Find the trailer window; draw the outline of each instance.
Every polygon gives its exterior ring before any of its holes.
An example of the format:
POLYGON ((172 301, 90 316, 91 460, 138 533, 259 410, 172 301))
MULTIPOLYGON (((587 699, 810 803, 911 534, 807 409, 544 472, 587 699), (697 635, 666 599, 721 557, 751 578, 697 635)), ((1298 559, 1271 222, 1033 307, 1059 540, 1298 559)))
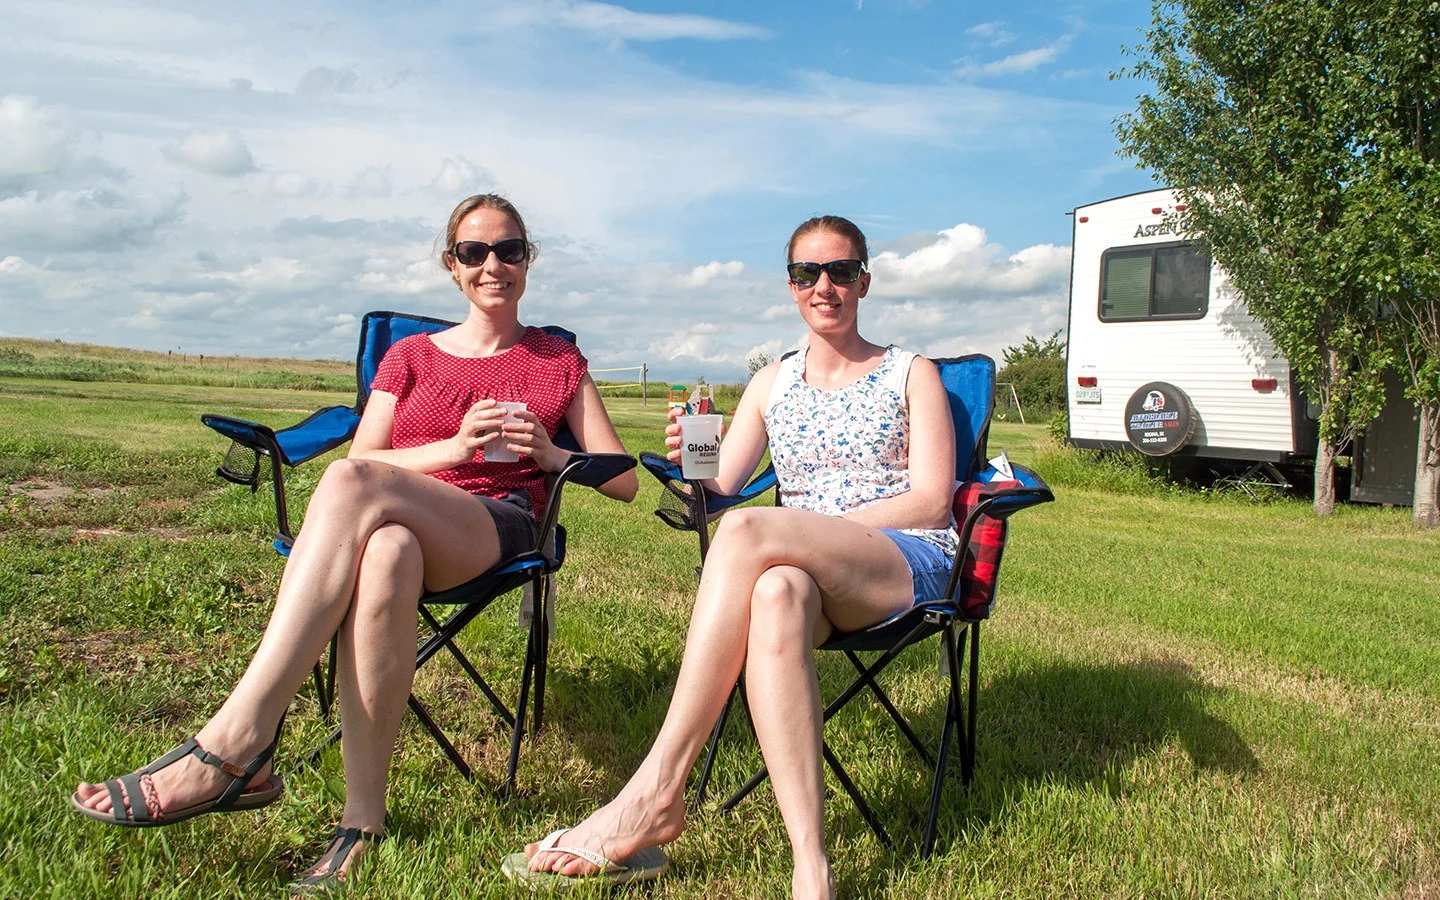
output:
POLYGON ((1210 266, 1209 260, 1186 243, 1106 250, 1102 256, 1099 317, 1103 321, 1122 321, 1201 318, 1207 313, 1210 266))

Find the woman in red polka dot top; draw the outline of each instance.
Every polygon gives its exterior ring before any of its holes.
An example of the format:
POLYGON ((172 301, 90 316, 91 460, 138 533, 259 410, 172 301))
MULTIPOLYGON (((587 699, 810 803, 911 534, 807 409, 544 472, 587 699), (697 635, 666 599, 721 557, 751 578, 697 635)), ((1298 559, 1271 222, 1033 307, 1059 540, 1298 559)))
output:
MULTIPOLYGON (((563 421, 588 452, 625 452, 576 346, 520 322, 519 307, 534 250, 519 212, 502 197, 480 194, 457 205, 446 226, 442 263, 470 305, 466 320, 452 329, 399 341, 383 359, 348 457, 330 464, 314 493, 284 572, 275 608, 255 657, 224 706, 191 741, 134 774, 102 784, 80 784, 71 803, 84 814, 116 825, 164 825, 206 812, 260 808, 283 790, 270 762, 281 716, 332 635, 338 634, 338 695, 344 730, 345 809, 333 840, 301 882, 334 883, 384 831, 387 772, 414 672, 417 602, 423 590, 444 590, 477 576, 501 559, 533 547, 545 499, 543 475, 563 469, 570 455, 550 440, 563 421), (486 459, 502 448, 519 458, 514 463, 486 459), (498 404, 523 400, 527 409, 507 411, 498 404)), ((638 489, 632 470, 599 487, 603 494, 629 502, 638 489)))

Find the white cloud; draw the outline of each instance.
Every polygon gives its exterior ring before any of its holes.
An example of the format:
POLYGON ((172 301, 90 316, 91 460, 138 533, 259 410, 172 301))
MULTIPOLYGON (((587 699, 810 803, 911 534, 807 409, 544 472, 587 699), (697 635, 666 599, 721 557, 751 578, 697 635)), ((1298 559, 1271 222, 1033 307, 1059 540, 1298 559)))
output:
POLYGON ((955 71, 959 77, 991 77, 1023 73, 1031 71, 1053 62, 1067 49, 1072 40, 1071 36, 1065 35, 1048 45, 1014 54, 993 62, 980 64, 967 60, 955 71))
POLYGON ((713 41, 769 38, 769 30, 756 26, 696 15, 639 13, 619 6, 595 2, 569 2, 556 4, 537 4, 536 11, 556 24, 619 40, 656 41, 687 38, 713 41))
POLYGON ((299 171, 282 171, 273 173, 270 179, 271 189, 277 194, 288 197, 303 197, 312 195, 320 191, 320 182, 315 178, 299 171))
POLYGON ((0 199, 0 243, 15 247, 32 248, 43 252, 66 251, 112 251, 150 242, 158 230, 177 220, 186 195, 173 189, 163 193, 131 194, 111 187, 44 193, 32 191, 0 199))
POLYGON ((168 143, 161 147, 162 154, 172 161, 199 171, 222 177, 238 177, 257 170, 255 161, 243 138, 233 128, 217 131, 192 131, 179 141, 168 143))
POLYGON ((295 89, 297 94, 308 95, 349 92, 355 89, 360 78, 354 68, 337 69, 321 66, 308 70, 301 78, 295 89))
POLYGON ((745 267, 743 262, 733 261, 722 263, 715 260, 705 265, 695 267, 684 280, 684 284, 693 287, 699 287, 707 284, 718 277, 731 278, 739 277, 744 271, 745 267))
POLYGON ((0 260, 0 275, 17 275, 23 272, 35 270, 35 267, 28 263, 21 257, 11 255, 0 260))
POLYGON ((1070 249, 1048 244, 1029 247, 1007 257, 1002 247, 989 242, 986 231, 978 226, 962 223, 948 229, 942 230, 931 243, 903 255, 892 251, 881 252, 872 258, 870 267, 874 275, 871 294, 877 296, 908 297, 971 291, 1016 295, 1062 288, 1069 271, 1070 249))
POLYGON ((1014 41, 1013 35, 1006 31, 1002 21, 992 21, 978 24, 965 30, 965 34, 985 40, 991 47, 999 47, 1014 41))
POLYGON ((359 172, 352 178, 347 187, 347 193, 355 197, 382 198, 389 197, 394 189, 393 177, 389 165, 372 165, 359 172))
POLYGON ((476 194, 494 189, 496 183, 494 177, 482 167, 476 165, 463 156, 445 157, 442 162, 441 167, 431 184, 434 189, 449 198, 476 194))
POLYGON ((12 94, 0 98, 0 177, 40 175, 62 169, 71 159, 71 151, 76 135, 54 107, 42 107, 36 98, 12 94))

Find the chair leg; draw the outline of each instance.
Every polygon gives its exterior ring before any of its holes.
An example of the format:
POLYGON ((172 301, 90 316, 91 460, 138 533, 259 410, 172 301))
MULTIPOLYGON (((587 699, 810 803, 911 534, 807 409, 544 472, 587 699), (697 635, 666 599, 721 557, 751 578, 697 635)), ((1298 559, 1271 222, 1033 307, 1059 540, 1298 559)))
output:
POLYGON ((411 694, 407 700, 407 704, 422 724, 440 745, 442 749, 450 760, 467 780, 473 779, 472 771, 453 745, 434 721, 421 703, 411 694))
POLYGON ((329 650, 329 659, 326 683, 326 720, 329 721, 332 715, 337 696, 336 689, 337 669, 338 635, 331 638, 329 650))
POLYGON ((980 622, 972 622, 970 630, 971 646, 969 651, 968 724, 964 736, 965 742, 962 760, 963 764, 962 773, 967 787, 973 776, 976 754, 976 733, 978 690, 978 672, 980 648, 980 622))
POLYGON ((889 849, 893 849, 893 843, 877 817, 865 801, 855 785, 826 742, 822 741, 822 753, 824 759, 865 820, 882 844, 889 849))
POLYGON ((529 702, 529 692, 537 653, 538 631, 542 616, 534 616, 532 620, 526 646, 526 654, 522 670, 521 684, 515 712, 515 722, 511 737, 506 779, 502 792, 502 799, 509 799, 513 792, 516 780, 521 741, 524 733, 526 708, 529 702))
POLYGON ((328 724, 331 720, 330 700, 326 688, 326 676, 320 661, 316 661, 312 671, 312 675, 315 687, 316 699, 322 719, 328 724))
MULTIPOLYGON (((930 752, 912 728, 872 677, 865 682, 875 699, 888 713, 898 728, 929 767, 933 767, 935 762, 930 752)), ((859 673, 865 674, 865 666, 854 651, 846 650, 845 654, 859 673)))
POLYGON ((287 777, 295 775, 303 768, 314 763, 325 750, 341 739, 342 735, 342 727, 336 726, 327 737, 302 756, 288 772, 287 777))
MULTIPOLYGON (((922 859, 929 857, 933 850, 939 811, 952 736, 960 730, 962 743, 961 752, 963 765, 965 734, 959 720, 959 656, 953 628, 947 626, 942 633, 942 643, 947 657, 950 684, 942 724, 929 808, 921 852, 922 859)), ((963 647, 965 632, 961 631, 958 643, 963 647)))
POLYGON ((692 813, 700 809, 704 799, 713 767, 736 694, 743 688, 738 681, 728 696, 710 736, 705 758, 690 809, 692 813))
POLYGON ((536 588, 539 624, 539 648, 536 661, 533 736, 538 738, 542 730, 546 677, 550 636, 549 630, 550 624, 549 595, 552 576, 547 575, 536 581, 536 588))
POLYGON ((429 610, 421 605, 420 613, 434 633, 420 645, 417 651, 416 671, 444 646, 490 703, 507 728, 514 728, 514 717, 504 703, 479 673, 463 652, 454 644, 453 637, 474 617, 468 615, 458 624, 454 615, 442 625, 429 610))

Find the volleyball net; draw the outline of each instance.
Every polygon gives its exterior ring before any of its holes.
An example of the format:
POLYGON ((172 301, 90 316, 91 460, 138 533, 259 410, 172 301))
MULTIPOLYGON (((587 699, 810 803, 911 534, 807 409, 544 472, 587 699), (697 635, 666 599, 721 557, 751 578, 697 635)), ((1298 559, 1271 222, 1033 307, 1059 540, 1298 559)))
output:
POLYGON ((618 393, 627 389, 639 388, 643 406, 647 404, 648 398, 648 366, 644 363, 637 365, 597 369, 593 368, 589 369, 590 374, 595 378, 597 389, 602 392, 614 390, 618 393), (602 381, 598 376, 603 374, 616 373, 629 373, 634 372, 638 380, 634 382, 624 381, 613 381, 607 378, 602 381))

